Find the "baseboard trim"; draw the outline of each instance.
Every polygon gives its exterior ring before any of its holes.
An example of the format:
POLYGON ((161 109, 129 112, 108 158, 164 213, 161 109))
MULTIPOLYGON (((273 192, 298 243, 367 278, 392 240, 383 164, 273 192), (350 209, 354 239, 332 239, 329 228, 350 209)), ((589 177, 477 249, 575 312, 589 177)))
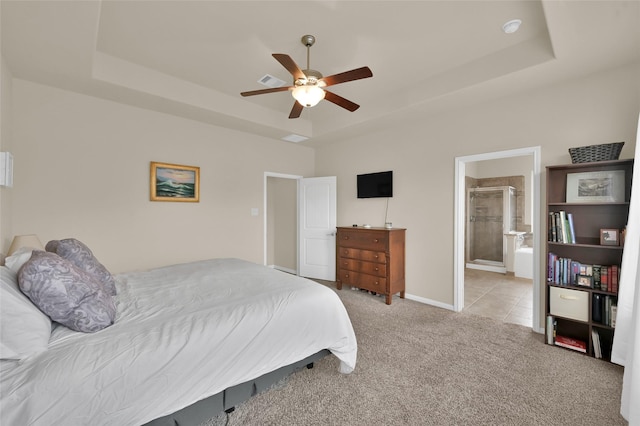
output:
POLYGON ((295 275, 297 275, 297 271, 294 269, 287 268, 275 265, 269 265, 267 266, 273 269, 279 270, 283 272, 289 273, 295 275))
POLYGON ((441 308, 449 310, 454 311, 454 306, 430 299, 410 294, 405 294, 405 298, 411 300, 421 303, 441 308))

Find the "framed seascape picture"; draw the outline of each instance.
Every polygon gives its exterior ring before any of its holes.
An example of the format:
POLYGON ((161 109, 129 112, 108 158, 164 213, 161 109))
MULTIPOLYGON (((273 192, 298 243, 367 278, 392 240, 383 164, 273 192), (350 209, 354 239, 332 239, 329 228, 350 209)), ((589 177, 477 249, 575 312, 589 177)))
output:
POLYGON ((155 162, 151 162, 150 171, 150 201, 194 202, 199 202, 199 187, 200 179, 199 175, 200 169, 199 167, 172 164, 155 162))
POLYGON ((625 172, 622 170, 612 170, 610 171, 575 173, 571 173, 567 174, 566 189, 566 203, 593 203, 616 202, 625 202, 625 172))

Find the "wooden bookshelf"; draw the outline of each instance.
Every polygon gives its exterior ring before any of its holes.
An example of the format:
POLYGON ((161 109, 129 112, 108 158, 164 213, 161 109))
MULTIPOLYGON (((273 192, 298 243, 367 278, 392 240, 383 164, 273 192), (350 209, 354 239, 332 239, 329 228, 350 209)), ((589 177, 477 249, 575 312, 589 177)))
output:
MULTIPOLYGON (((593 274, 593 265, 609 266, 617 264, 619 272, 623 251, 623 245, 600 245, 600 229, 623 230, 627 225, 634 160, 630 159, 552 166, 547 167, 547 228, 545 290, 546 297, 545 308, 547 319, 545 323, 547 343, 555 344, 554 336, 562 336, 584 342, 586 346, 586 354, 606 360, 610 360, 615 325, 608 305, 617 305, 617 290, 609 287, 577 285, 575 271, 583 267, 581 272, 593 274), (573 241, 567 241, 558 237, 560 230, 553 234, 553 215, 562 211, 572 216, 574 226, 573 241), (576 198, 576 180, 580 188, 576 198), (571 194, 567 203, 567 190, 571 194), (567 189, 568 179, 571 185, 567 189)), ((619 241, 622 235, 618 232, 619 241)))

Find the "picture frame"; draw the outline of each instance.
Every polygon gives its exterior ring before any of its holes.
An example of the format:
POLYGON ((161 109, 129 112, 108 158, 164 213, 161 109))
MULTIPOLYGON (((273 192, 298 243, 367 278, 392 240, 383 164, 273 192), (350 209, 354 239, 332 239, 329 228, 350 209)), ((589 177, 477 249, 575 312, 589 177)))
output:
POLYGON ((593 276, 587 275, 578 274, 577 276, 576 274, 576 285, 581 286, 588 287, 592 287, 593 285, 593 276))
POLYGON ((625 170, 611 170, 609 171, 574 173, 568 173, 566 179, 566 203, 613 203, 625 201, 625 170))
POLYGON ((182 202, 199 202, 200 176, 200 168, 195 166, 191 166, 157 162, 150 162, 150 201, 157 201, 182 202))
POLYGON ((600 229, 600 245, 617 246, 620 244, 620 229, 600 229))

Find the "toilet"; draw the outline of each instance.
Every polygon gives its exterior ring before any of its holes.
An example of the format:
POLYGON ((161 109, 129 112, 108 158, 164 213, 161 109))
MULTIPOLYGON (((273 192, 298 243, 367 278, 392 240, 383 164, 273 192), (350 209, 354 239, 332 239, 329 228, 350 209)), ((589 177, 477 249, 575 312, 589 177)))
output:
POLYGON ((533 279, 533 247, 521 246, 515 250, 514 259, 514 275, 520 278, 533 279))

